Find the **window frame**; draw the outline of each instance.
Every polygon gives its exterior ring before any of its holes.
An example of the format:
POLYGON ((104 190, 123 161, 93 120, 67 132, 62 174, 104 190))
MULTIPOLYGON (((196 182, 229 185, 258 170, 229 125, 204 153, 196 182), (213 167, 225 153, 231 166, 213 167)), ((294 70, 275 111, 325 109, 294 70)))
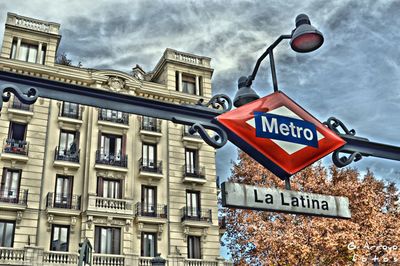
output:
MULTIPOLYGON (((114 199, 121 199, 123 198, 122 191, 123 193, 122 185, 123 187, 123 183, 121 179, 105 178, 101 176, 98 176, 97 185, 97 190, 96 188, 97 195, 98 197, 114 199), (104 183, 105 181, 108 182, 118 183, 118 191, 117 191, 118 195, 116 198, 115 196, 112 198, 108 197, 109 191, 107 191, 107 197, 104 196, 104 183)), ((114 190, 114 196, 115 194, 116 190, 114 190)), ((114 189, 115 189, 115 185, 114 184, 114 189)))
POLYGON ((157 188, 156 186, 142 185, 141 190, 141 202, 142 206, 141 210, 142 214, 149 214, 156 215, 157 213, 157 188), (148 198, 149 193, 147 192, 150 190, 152 190, 153 194, 152 201, 152 206, 149 202, 149 196, 148 198), (153 210, 151 210, 151 205, 153 208, 153 210))
MULTIPOLYGON (((153 232, 143 232, 142 230, 141 235, 141 253, 140 253, 142 257, 155 257, 157 256, 158 248, 158 238, 157 233, 153 232), (146 243, 145 242, 146 238, 147 240, 149 239, 144 237, 147 235, 147 236, 151 235, 153 238, 153 244, 154 256, 151 256, 151 254, 145 254, 146 253, 145 246, 146 243)), ((150 251, 148 252, 150 253, 150 251)))
MULTIPOLYGON (((68 225, 53 224, 52 227, 50 242, 50 246, 49 250, 52 251, 58 251, 67 252, 69 251, 70 237, 70 226, 68 225), (67 231, 66 250, 57 249, 53 249, 54 232, 56 227, 57 227, 59 228, 59 232, 58 237, 60 237, 61 233, 61 229, 66 228, 67 230, 67 231)), ((62 245, 58 244, 58 248, 60 248, 60 246, 62 245)))
POLYGON ((192 190, 186 190, 186 216, 191 217, 200 217, 201 215, 201 193, 200 191, 192 190), (195 199, 197 207, 196 205, 195 209, 192 205, 193 199, 195 199), (190 195, 190 204, 189 206, 188 197, 190 195), (192 197, 195 196, 194 198, 192 197))
MULTIPOLYGON (((22 169, 15 169, 4 167, 3 166, 3 171, 1 180, 0 185, 0 194, 5 188, 5 184, 6 178, 8 173, 18 173, 18 183, 15 197, 10 197, 9 193, 8 191, 7 195, 1 195, 2 200, 3 199, 13 200, 17 201, 14 203, 18 203, 19 199, 21 179, 22 173, 22 169)), ((12 184, 12 181, 8 181, 11 182, 12 184)))
POLYGON ((69 208, 70 207, 72 202, 73 186, 73 181, 74 177, 69 175, 64 175, 58 174, 57 173, 56 178, 54 193, 54 206, 56 207, 60 207, 64 208, 67 207, 69 208), (58 182, 59 178, 67 179, 69 180, 68 185, 69 183, 69 190, 67 195, 64 195, 65 180, 64 182, 63 180, 62 190, 60 194, 58 194, 57 189, 58 182), (63 199, 65 196, 67 199, 66 203, 65 201, 64 203, 63 199), (62 197, 61 200, 58 200, 58 196, 62 197))
POLYGON ((16 140, 16 139, 12 137, 14 133, 13 125, 20 125, 25 127, 23 134, 23 139, 21 140, 17 140, 20 141, 26 141, 27 130, 27 126, 29 126, 25 123, 21 123, 12 121, 10 121, 8 135, 7 135, 9 140, 10 139, 16 140))
POLYGON ((14 246, 15 230, 16 225, 15 221, 5 220, 0 220, 0 223, 3 223, 4 225, 3 232, 0 232, 0 247, 12 247, 14 246), (6 246, 4 245, 5 241, 5 232, 7 227, 5 225, 7 224, 12 224, 13 228, 12 233, 11 243, 10 246, 6 246))
MULTIPOLYGON (((95 226, 94 239, 94 247, 95 253, 104 254, 109 254, 120 255, 121 253, 122 233, 122 231, 120 227, 113 227, 99 226, 95 226), (111 240, 111 245, 112 243, 111 249, 111 253, 105 252, 107 253, 103 253, 101 252, 103 241, 99 237, 101 238, 102 233, 101 230, 103 229, 107 230, 106 238, 108 238, 108 230, 111 230, 111 235, 112 233, 111 240), (118 231, 119 233, 119 238, 118 249, 116 249, 116 246, 114 246, 116 240, 114 233, 114 232, 118 231)), ((107 247, 106 245, 106 249, 108 249, 107 247)))
POLYGON ((188 235, 187 238, 187 255, 189 259, 202 259, 202 243, 201 238, 200 236, 188 235), (196 251, 194 249, 194 242, 195 240, 198 241, 198 245, 199 249, 198 252, 198 256, 195 256, 196 251))

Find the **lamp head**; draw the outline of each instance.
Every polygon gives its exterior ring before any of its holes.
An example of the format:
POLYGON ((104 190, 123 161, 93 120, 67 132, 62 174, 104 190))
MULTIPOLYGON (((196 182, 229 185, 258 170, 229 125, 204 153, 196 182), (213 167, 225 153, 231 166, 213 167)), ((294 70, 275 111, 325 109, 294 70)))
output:
POLYGON ((290 44, 293 50, 297 52, 304 53, 313 51, 319 48, 324 42, 324 38, 321 32, 311 25, 310 21, 308 16, 304 14, 301 14, 296 17, 296 28, 293 30, 291 39, 290 44))
POLYGON ((255 100, 259 99, 259 97, 255 91, 249 86, 247 86, 247 77, 243 76, 239 78, 238 83, 238 90, 234 98, 234 99, 233 103, 235 107, 239 107, 248 103, 255 100))

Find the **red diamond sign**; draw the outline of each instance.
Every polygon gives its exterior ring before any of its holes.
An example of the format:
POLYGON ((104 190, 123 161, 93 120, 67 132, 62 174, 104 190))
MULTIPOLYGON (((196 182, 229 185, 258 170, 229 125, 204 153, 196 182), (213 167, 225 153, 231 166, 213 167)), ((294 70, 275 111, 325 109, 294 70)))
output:
POLYGON ((284 179, 296 173, 321 158, 344 145, 345 141, 338 136, 292 100, 282 92, 276 92, 274 93, 216 117, 219 124, 226 130, 229 140, 280 178, 284 179))

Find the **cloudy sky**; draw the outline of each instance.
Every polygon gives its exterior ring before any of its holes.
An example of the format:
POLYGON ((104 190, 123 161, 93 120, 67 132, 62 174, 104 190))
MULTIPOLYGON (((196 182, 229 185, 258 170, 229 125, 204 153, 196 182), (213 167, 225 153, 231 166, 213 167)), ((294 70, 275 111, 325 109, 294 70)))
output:
MULTIPOLYGON (((309 0, 299 1, 264 0, 256 1, 114 1, 99 0, 95 1, 72 0, 66 1, 32 1, 19 0, 7 1, 1 0, 0 5, 0 22, 5 23, 6 11, 60 23, 62 36, 59 52, 66 52, 75 64, 80 60, 84 67, 99 68, 110 68, 128 72, 138 63, 147 71, 151 71, 167 47, 211 57, 214 70, 213 85, 214 93, 225 93, 233 97, 237 87, 237 79, 241 76, 250 74, 258 56, 281 34, 289 34, 294 27, 294 18, 300 13, 308 14, 312 23, 325 35, 325 43, 319 50, 308 54, 295 54, 285 40, 275 51, 279 86, 283 91, 322 121, 331 116, 339 117, 348 127, 356 129, 357 135, 379 142, 400 146, 400 48, 399 20, 400 1, 379 0, 361 1, 350 0, 324 1, 309 0)), ((371 158, 366 158, 351 165, 364 171, 368 166, 384 179, 400 182, 400 162, 371 158)), ((236 148, 232 145, 227 145, 218 152, 218 172, 222 179, 229 177, 229 161, 236 158, 236 148)), ((263 65, 253 86, 262 97, 272 92, 269 69, 267 60, 263 65)), ((331 162, 330 157, 323 160, 327 164, 331 162)))

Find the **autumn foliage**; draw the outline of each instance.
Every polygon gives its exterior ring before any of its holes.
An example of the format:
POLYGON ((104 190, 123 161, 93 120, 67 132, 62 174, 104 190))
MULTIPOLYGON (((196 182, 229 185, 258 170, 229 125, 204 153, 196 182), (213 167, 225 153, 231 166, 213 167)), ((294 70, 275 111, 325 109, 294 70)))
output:
MULTIPOLYGON (((349 198, 352 218, 348 220, 268 212, 225 208, 224 213, 227 223, 227 246, 236 265, 379 265, 400 265, 400 209, 397 203, 399 194, 394 184, 387 184, 377 180, 369 170, 365 176, 361 177, 355 169, 339 169, 333 166, 328 170, 320 164, 316 164, 302 171, 291 178, 291 185, 293 190, 338 196, 345 196, 349 198)), ((284 182, 272 174, 245 154, 240 152, 239 162, 235 164, 230 181, 267 187, 277 187, 284 188, 284 182)))

